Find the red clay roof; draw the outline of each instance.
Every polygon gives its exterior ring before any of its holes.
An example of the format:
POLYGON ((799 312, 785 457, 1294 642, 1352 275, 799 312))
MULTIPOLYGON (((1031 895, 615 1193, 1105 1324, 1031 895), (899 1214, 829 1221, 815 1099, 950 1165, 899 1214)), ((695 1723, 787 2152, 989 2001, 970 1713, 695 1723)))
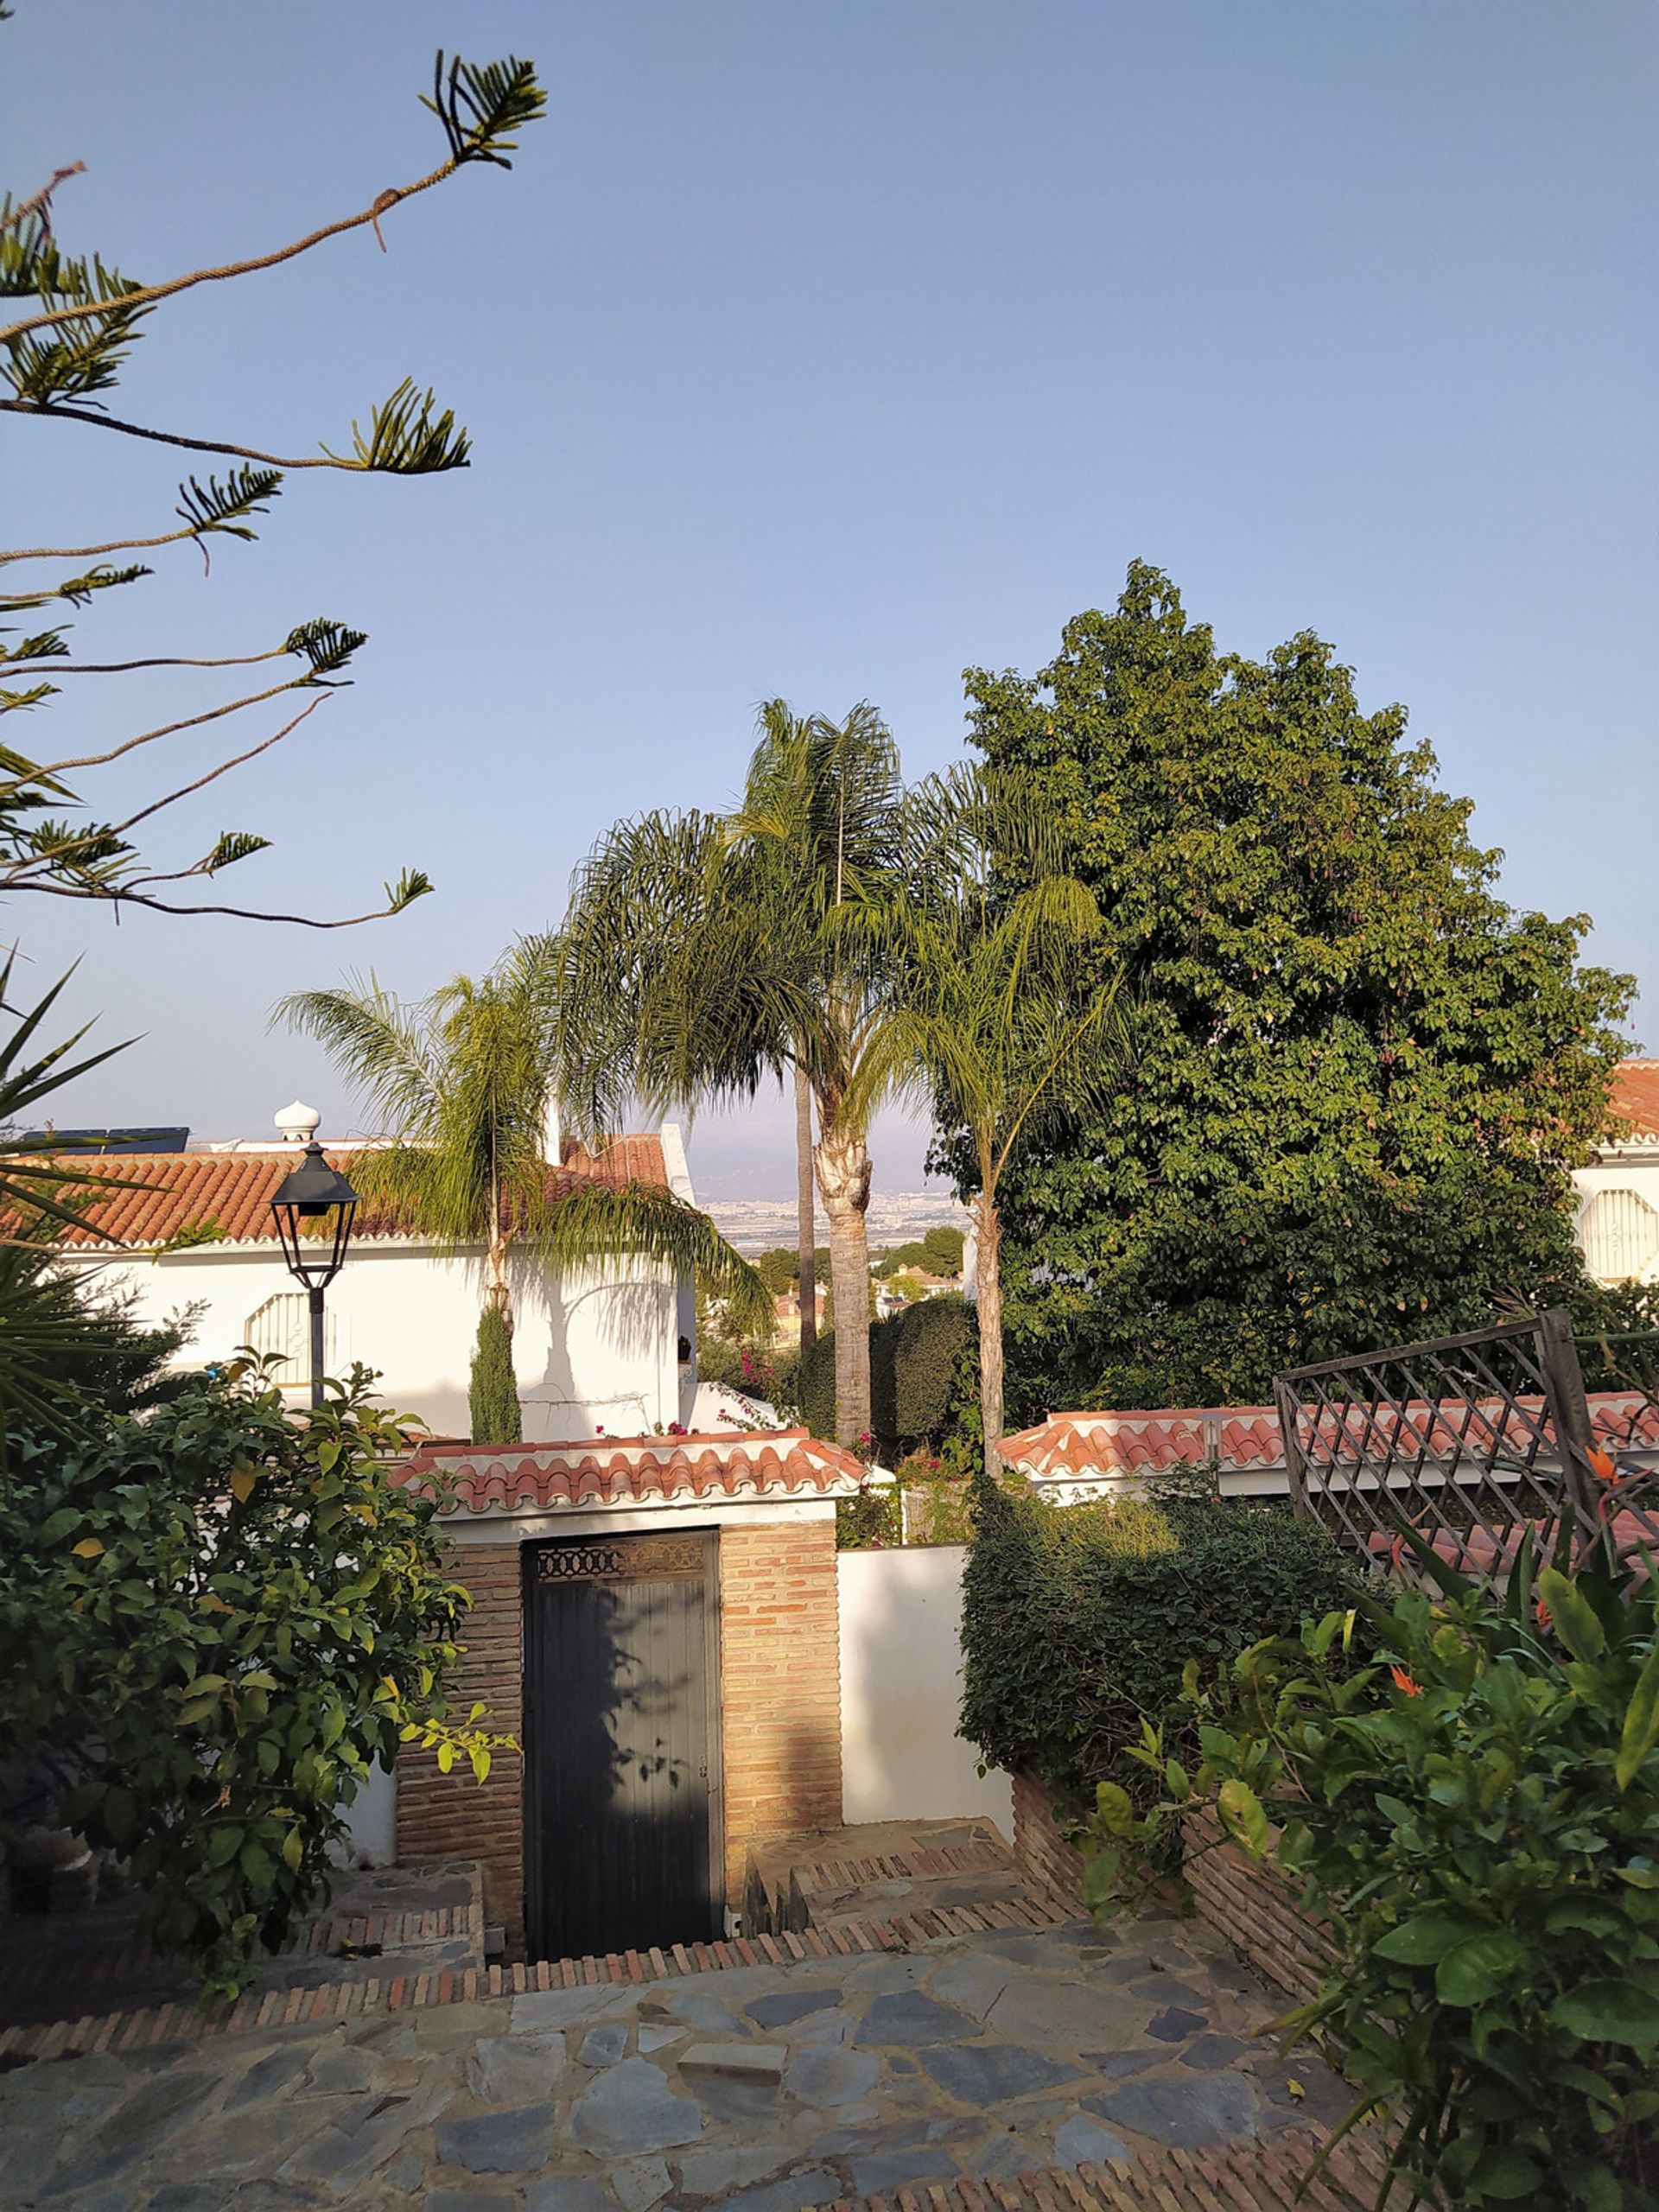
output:
MULTIPOLYGON (((1217 1459, 1223 1473, 1284 1466, 1283 1441, 1275 1409, 1268 1407, 1058 1413, 1043 1423, 1002 1439, 1001 1453, 1011 1465, 1039 1478, 1166 1472, 1217 1459)), ((1599 1392, 1587 1395, 1592 1427, 1599 1444, 1614 1448, 1659 1448, 1659 1409, 1636 1393, 1599 1392)), ((1442 1426, 1458 1422, 1462 1415, 1461 1402, 1443 1402, 1439 1411, 1442 1426)))
POLYGON ((1611 1102, 1614 1112, 1630 1125, 1630 1134, 1636 1137, 1659 1138, 1659 1058, 1631 1058, 1621 1063, 1613 1072, 1611 1102))
MULTIPOLYGON (((280 1182, 297 1163, 298 1152, 291 1148, 245 1153, 63 1155, 63 1160, 96 1180, 136 1181, 145 1188, 116 1190, 86 1205, 86 1226, 68 1232, 63 1242, 72 1247, 145 1246, 164 1243, 188 1229, 214 1224, 221 1233, 214 1243, 275 1241, 269 1202, 280 1182)), ((553 1175, 559 1185, 589 1178, 618 1188, 633 1180, 666 1188, 667 1178, 660 1140, 653 1135, 623 1137, 595 1158, 577 1149, 553 1175)), ((408 1233, 387 1214, 374 1215, 366 1205, 359 1210, 354 1236, 386 1238, 408 1233)), ((344 1147, 327 1152, 330 1165, 349 1174, 353 1153, 344 1147)))
POLYGON ((445 1512, 505 1513, 620 1504, 652 1499, 713 1502, 761 1497, 836 1497, 855 1495, 866 1475, 862 1463, 843 1448, 795 1429, 786 1431, 593 1440, 499 1447, 448 1445, 416 1450, 397 1478, 424 1490, 448 1489, 445 1512))

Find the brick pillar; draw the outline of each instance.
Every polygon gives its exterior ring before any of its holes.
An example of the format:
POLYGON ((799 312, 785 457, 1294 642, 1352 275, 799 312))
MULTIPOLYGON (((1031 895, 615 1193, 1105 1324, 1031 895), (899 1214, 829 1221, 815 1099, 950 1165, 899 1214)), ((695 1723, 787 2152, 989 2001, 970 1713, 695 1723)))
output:
POLYGON ((797 1829, 840 1825, 842 1791, 837 1577, 834 1518, 726 1526, 720 1537, 721 1693, 728 1897, 735 1905, 742 1898, 748 1844, 756 1837, 797 1829))
MULTIPOLYGON (((474 1859, 482 1864, 486 1919, 505 1925, 510 1948, 524 1944, 523 1761, 517 1753, 496 1752, 486 1783, 478 1785, 463 1761, 447 1776, 439 1772, 434 1754, 407 1745, 400 1750, 397 1770, 397 1856, 400 1864, 474 1859)), ((510 1535, 507 1540, 454 1548, 448 1569, 474 1599, 460 1631, 466 1648, 448 1693, 452 1710, 463 1716, 475 1700, 487 1704, 486 1729, 522 1738, 522 1598, 520 1545, 510 1535)))

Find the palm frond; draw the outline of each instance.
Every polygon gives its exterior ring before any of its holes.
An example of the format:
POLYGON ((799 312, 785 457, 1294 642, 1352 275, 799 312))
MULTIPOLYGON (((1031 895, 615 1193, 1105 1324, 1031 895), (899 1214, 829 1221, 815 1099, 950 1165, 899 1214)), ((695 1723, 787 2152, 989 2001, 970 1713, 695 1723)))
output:
POLYGON ((554 1266, 571 1272, 596 1264, 614 1268, 639 1259, 658 1264, 683 1277, 695 1277, 723 1304, 735 1330, 766 1337, 773 1325, 772 1300, 760 1274, 720 1234, 707 1215, 659 1187, 633 1181, 621 1186, 569 1180, 534 1240, 536 1249, 554 1266))

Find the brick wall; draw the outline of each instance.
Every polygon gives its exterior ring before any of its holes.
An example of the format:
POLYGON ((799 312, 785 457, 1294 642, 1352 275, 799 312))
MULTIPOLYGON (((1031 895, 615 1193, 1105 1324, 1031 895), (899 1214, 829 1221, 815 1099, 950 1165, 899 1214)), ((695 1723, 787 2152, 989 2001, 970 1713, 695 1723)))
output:
POLYGON ((1263 1977, 1302 2005, 1316 1993, 1321 1968, 1335 1956, 1329 1933, 1300 1910, 1294 1891, 1278 1874, 1257 1863, 1225 1836, 1213 1814, 1206 1811, 1189 1816, 1184 1823, 1184 1875, 1192 1891, 1197 1911, 1263 1977))
POLYGON ((1084 1862, 1079 1853, 1064 1837, 1057 1822, 1054 1800, 1046 1787, 1032 1774, 1021 1770, 1014 1775, 1012 1792, 1013 1843, 1016 1863, 1027 1879, 1064 1897, 1080 1904, 1084 1862))
POLYGON ((765 1834, 840 1823, 842 1788, 836 1555, 833 1518, 727 1527, 721 1533, 721 1693, 728 1897, 735 1903, 742 1897, 748 1842, 765 1834))
MULTIPOLYGON (((404 1745, 397 1766, 397 1852, 401 1864, 476 1859, 483 1868, 486 1920, 506 1928, 508 1943, 516 1949, 523 1942, 523 1762, 517 1753, 496 1753, 485 1783, 478 1784, 463 1762, 446 1776, 439 1772, 434 1755, 404 1745)), ((512 1541, 498 1544, 470 1545, 450 1554, 449 1571, 474 1598, 461 1632, 467 1649, 453 1681, 450 1705, 463 1715, 475 1700, 489 1706, 488 1731, 522 1738, 522 1612, 520 1546, 512 1541)))
MULTIPOLYGON (((1183 1877, 1191 1889, 1195 1911, 1268 1981, 1302 2004, 1315 1994, 1321 1969, 1335 1955, 1330 1935, 1299 1909, 1294 1892, 1280 1875, 1254 1860, 1227 1838, 1212 1813, 1205 1811, 1190 1816, 1183 1825, 1183 1877)), ((1026 1878, 1074 1901, 1080 1901, 1084 1861, 1057 1827, 1053 1799, 1043 1784, 1029 1773, 1017 1772, 1013 1785, 1014 1847, 1016 1861, 1026 1878)))

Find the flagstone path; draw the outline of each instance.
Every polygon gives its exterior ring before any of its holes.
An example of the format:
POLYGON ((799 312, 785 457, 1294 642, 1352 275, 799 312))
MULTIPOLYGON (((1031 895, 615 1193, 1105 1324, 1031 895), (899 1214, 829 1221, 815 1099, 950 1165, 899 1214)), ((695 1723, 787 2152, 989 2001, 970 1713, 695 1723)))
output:
POLYGON ((1103 1935, 1088 1923, 940 1938, 905 1953, 727 1969, 677 1980, 561 1989, 308 2026, 226 2034, 200 2043, 31 2063, 0 2077, 0 2205, 79 2212, 284 2212, 346 2204, 372 2212, 652 2212, 659 2206, 789 2212, 930 2183, 997 2183, 1034 2167, 1133 2175, 1168 2149, 1257 2145, 1343 2114, 1351 2094, 1308 2053, 1285 2063, 1254 2033, 1278 2005, 1200 1923, 1145 1916, 1103 1935))

